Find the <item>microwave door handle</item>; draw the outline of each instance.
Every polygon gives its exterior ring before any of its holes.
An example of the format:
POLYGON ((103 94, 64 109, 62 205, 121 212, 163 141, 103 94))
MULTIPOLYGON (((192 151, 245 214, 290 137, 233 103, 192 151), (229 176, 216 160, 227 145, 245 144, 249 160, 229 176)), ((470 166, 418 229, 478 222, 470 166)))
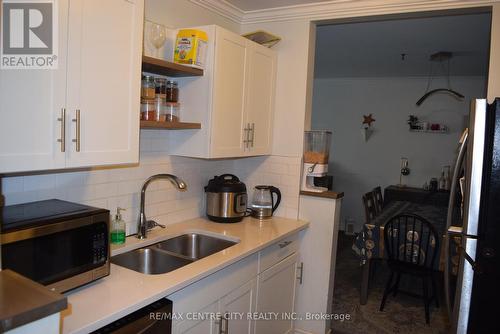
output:
POLYGON ((448 205, 446 227, 446 231, 444 243, 444 257, 445 261, 444 266, 444 275, 445 297, 446 306, 449 317, 451 319, 452 314, 450 290, 450 261, 449 246, 450 236, 448 231, 452 222, 453 210, 455 203, 456 193, 459 174, 465 158, 465 153, 467 149, 468 135, 468 131, 465 130, 460 141, 461 143, 454 170, 450 190, 450 196, 448 205))

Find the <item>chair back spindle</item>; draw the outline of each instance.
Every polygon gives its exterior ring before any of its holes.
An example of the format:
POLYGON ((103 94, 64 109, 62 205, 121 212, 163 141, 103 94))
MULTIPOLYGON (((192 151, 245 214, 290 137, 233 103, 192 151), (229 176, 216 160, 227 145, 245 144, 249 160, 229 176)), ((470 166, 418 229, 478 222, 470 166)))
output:
POLYGON ((439 235, 434 226, 424 218, 413 214, 400 214, 390 219, 384 226, 384 238, 388 260, 394 264, 403 264, 421 267, 432 270, 437 256, 439 245, 439 235))
POLYGON ((375 188, 374 188, 372 192, 374 197, 375 207, 377 214, 378 214, 383 210, 384 204, 381 187, 379 186, 375 188))
POLYGON ((372 220, 377 216, 377 212, 375 206, 375 200, 373 194, 373 192, 368 192, 362 196, 363 206, 364 204, 365 216, 365 223, 371 223, 372 220))

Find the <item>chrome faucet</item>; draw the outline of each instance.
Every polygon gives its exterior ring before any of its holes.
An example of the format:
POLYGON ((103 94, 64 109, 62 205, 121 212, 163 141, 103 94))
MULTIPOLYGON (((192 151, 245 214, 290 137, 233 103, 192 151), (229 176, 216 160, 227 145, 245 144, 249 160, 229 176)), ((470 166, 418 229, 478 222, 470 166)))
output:
POLYGON ((141 190, 140 213, 139 212, 137 231, 137 238, 141 239, 145 239, 147 236, 147 231, 148 231, 157 226, 165 229, 165 225, 159 224, 152 220, 147 220, 145 213, 145 193, 148 186, 151 182, 157 179, 167 179, 173 183, 177 188, 178 190, 183 191, 187 190, 187 186, 185 182, 181 179, 174 175, 168 174, 157 174, 148 178, 144 183, 141 190))

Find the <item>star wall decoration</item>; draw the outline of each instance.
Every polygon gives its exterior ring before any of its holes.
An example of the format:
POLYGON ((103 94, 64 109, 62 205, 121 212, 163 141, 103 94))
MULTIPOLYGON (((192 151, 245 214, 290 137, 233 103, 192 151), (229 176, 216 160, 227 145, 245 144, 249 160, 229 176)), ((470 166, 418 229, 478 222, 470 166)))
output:
POLYGON ((364 119, 362 124, 366 124, 370 127, 372 123, 376 121, 372 116, 371 112, 370 114, 366 116, 367 115, 363 115, 363 117, 364 119))

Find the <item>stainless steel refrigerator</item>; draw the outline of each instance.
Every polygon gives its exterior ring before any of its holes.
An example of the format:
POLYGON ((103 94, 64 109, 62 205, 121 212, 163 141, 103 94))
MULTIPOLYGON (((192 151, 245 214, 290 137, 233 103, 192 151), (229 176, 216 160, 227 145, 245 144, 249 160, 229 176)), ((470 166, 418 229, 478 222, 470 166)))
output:
POLYGON ((446 300, 453 333, 500 333, 500 317, 497 306, 500 302, 500 253, 500 220, 500 98, 490 105, 483 99, 474 100, 471 108, 469 126, 462 136, 453 175, 448 211, 448 232, 444 245, 448 257, 445 263, 445 288, 446 300), (458 263, 458 269, 452 265, 458 263))

